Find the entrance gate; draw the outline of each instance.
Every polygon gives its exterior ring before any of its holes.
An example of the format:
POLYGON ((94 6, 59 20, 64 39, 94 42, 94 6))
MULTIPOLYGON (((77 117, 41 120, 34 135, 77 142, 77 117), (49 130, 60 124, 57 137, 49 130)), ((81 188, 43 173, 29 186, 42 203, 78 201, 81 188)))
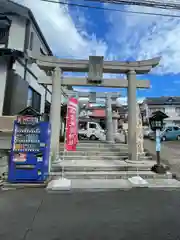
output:
POLYGON ((103 61, 103 57, 99 57, 93 56, 89 58, 89 60, 61 59, 54 56, 37 56, 33 55, 29 52, 29 57, 32 61, 36 62, 39 67, 43 70, 51 74, 52 77, 47 79, 43 78, 38 80, 39 83, 48 85, 52 85, 52 89, 51 112, 50 117, 52 130, 51 139, 51 155, 54 160, 59 148, 59 136, 61 124, 60 125, 61 102, 61 86, 93 86, 98 87, 121 88, 127 88, 128 92, 128 154, 130 160, 135 160, 137 155, 136 134, 136 128, 137 124, 136 115, 136 111, 137 107, 136 102, 136 88, 149 88, 151 83, 147 80, 136 80, 136 74, 144 74, 149 73, 151 69, 159 64, 160 57, 148 60, 140 61, 126 62, 110 61, 103 61), (63 72, 89 72, 88 77, 63 77, 63 72), (107 79, 102 77, 102 73, 111 73, 118 74, 122 73, 127 75, 127 79, 121 79, 113 78, 107 79))

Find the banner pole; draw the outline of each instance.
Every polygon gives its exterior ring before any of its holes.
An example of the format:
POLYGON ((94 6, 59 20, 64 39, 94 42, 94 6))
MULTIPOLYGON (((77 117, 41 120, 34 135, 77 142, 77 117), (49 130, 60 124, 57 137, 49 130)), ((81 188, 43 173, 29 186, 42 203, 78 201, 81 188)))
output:
POLYGON ((66 141, 67 137, 66 139, 67 133, 67 121, 68 115, 67 117, 68 112, 69 100, 68 98, 67 108, 66 115, 65 119, 66 117, 65 131, 64 143, 64 147, 62 161, 62 172, 61 177, 64 178, 64 162, 66 151, 66 141))

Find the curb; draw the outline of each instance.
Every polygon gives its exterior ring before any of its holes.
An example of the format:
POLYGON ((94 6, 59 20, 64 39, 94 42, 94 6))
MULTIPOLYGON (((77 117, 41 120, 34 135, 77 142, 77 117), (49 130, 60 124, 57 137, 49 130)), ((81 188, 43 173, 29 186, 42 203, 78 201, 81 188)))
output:
POLYGON ((2 184, 0 181, 0 187, 3 188, 19 189, 30 188, 43 188, 45 189, 50 181, 53 179, 51 177, 49 178, 44 182, 42 183, 11 183, 4 181, 2 181, 2 184))
POLYGON ((8 183, 4 183, 0 186, 3 188, 17 189, 32 188, 46 188, 47 184, 48 183, 38 184, 20 184, 16 183, 14 184, 8 183))

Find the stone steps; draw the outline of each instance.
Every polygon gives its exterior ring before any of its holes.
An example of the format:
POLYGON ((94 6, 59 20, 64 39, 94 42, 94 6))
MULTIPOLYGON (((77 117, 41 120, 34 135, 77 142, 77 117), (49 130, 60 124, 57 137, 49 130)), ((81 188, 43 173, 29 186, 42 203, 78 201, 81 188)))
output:
POLYGON ((129 154, 125 151, 124 152, 122 151, 111 151, 106 149, 106 151, 100 151, 96 150, 95 152, 95 150, 89 151, 82 151, 66 152, 60 152, 60 156, 96 156, 94 157, 99 156, 124 156, 129 154))
MULTIPOLYGON (((77 144, 77 146, 82 145, 87 146, 94 145, 102 147, 105 146, 128 146, 128 144, 122 143, 115 143, 114 141, 114 143, 103 141, 93 141, 89 140, 87 141, 79 141, 77 144)), ((58 145, 63 146, 64 146, 64 141, 62 144, 62 142, 58 145)))
MULTIPOLYGON (((76 152, 116 152, 114 153, 119 152, 128 153, 128 149, 126 148, 112 148, 112 149, 108 147, 106 148, 99 148, 79 146, 79 147, 76 148, 76 152)), ((65 148, 59 148, 59 152, 68 152, 63 149, 65 148)))
MULTIPOLYGON (((64 152, 64 145, 61 145, 60 159, 61 159, 60 163, 54 163, 52 167, 51 172, 52 176, 55 177, 62 176, 62 170, 63 172, 63 177, 70 179, 77 179, 81 180, 94 179, 126 179, 139 175, 144 178, 151 178, 149 179, 158 178, 167 178, 167 175, 158 175, 150 171, 151 168, 155 162, 151 160, 152 161, 145 161, 150 158, 145 153, 138 157, 142 161, 138 161, 129 163, 124 160, 128 159, 128 144, 117 143, 111 144, 112 143, 94 142, 88 141, 90 142, 79 142, 77 146, 77 150, 74 152, 64 152)), ((169 179, 172 176, 168 175, 169 179)))
MULTIPOLYGON (((171 173, 163 174, 157 174, 150 171, 88 171, 70 171, 66 172, 66 170, 63 174, 63 177, 69 179, 127 179, 138 175, 144 179, 172 179, 172 175, 171 173)), ((51 176, 62 176, 62 172, 51 172, 51 176)))
POLYGON ((95 160, 110 160, 108 161, 113 160, 121 160, 126 159, 129 157, 126 155, 118 156, 110 155, 104 156, 106 155, 100 155, 98 156, 94 155, 82 156, 84 155, 80 156, 76 156, 77 155, 73 156, 65 156, 61 158, 65 160, 63 161, 74 160, 90 160, 88 161, 95 160))
POLYGON ((54 171, 61 171, 61 170, 63 167, 65 171, 76 171, 74 170, 81 171, 105 171, 109 170, 110 171, 122 171, 135 170, 136 172, 137 168, 139 171, 146 170, 150 170, 151 168, 156 162, 152 160, 141 161, 133 162, 114 160, 109 161, 107 160, 90 160, 92 161, 86 160, 63 160, 52 165, 52 169, 54 169, 54 171))
MULTIPOLYGON (((111 150, 115 149, 122 150, 120 149, 124 150, 122 149, 128 149, 128 145, 126 144, 110 144, 98 143, 96 144, 92 143, 94 144, 90 143, 89 144, 87 143, 79 143, 76 148, 77 150, 82 149, 88 149, 86 150, 93 149, 107 149, 111 150)), ((64 150, 64 143, 62 146, 62 143, 59 147, 60 150, 64 150)))
MULTIPOLYGON (((123 160, 128 159, 128 153, 124 153, 120 152, 119 153, 107 152, 72 152, 67 153, 65 152, 60 154, 60 159, 67 160, 90 160, 88 161, 95 160, 123 160)), ((151 160, 152 158, 152 156, 147 156, 143 154, 137 158, 141 161, 146 160, 151 160)))
MULTIPOLYGON (((87 191, 91 190, 94 191, 98 191, 104 189, 112 189, 131 188, 133 183, 128 179, 135 178, 141 178, 143 183, 144 179, 146 179, 149 181, 164 180, 172 180, 172 174, 168 173, 163 175, 159 175, 151 171, 151 167, 156 163, 152 159, 152 157, 144 153, 139 156, 139 160, 135 161, 128 160, 128 145, 119 143, 113 144, 98 142, 94 142, 91 141, 87 142, 81 142, 79 143, 75 152, 64 152, 64 146, 60 147, 61 151, 60 156, 61 161, 53 163, 51 171, 52 179, 59 181, 54 189, 56 190, 58 189, 63 190, 66 188, 69 190, 73 189, 87 191)), ((48 190, 53 188, 50 183, 48 190)))
MULTIPOLYGON (((64 145, 61 145, 60 150, 60 156, 96 156, 109 156, 110 159, 111 157, 112 156, 119 156, 121 160, 122 159, 127 159, 128 157, 128 145, 126 144, 112 143, 114 144, 108 143, 104 143, 100 142, 96 143, 96 142, 91 143, 91 141, 87 142, 80 142, 77 146, 77 148, 75 152, 68 152, 64 151, 64 145)), ((139 156, 139 160, 150 159, 152 158, 149 156, 145 156, 148 154, 144 153, 139 156)))
MULTIPOLYGON (((74 167, 68 166, 64 166, 64 170, 66 172, 73 172, 78 171, 76 172, 84 171, 88 172, 95 171, 150 171, 152 166, 138 166, 134 165, 128 166, 102 166, 98 165, 100 166, 72 166, 74 167)), ((61 172, 63 166, 59 166, 54 168, 54 172, 61 172)))

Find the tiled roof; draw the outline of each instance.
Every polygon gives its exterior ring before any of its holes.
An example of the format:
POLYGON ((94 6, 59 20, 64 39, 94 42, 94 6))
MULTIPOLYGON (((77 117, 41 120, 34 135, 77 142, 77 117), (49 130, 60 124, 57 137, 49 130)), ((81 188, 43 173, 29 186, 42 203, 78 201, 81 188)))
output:
POLYGON ((97 110, 93 110, 91 115, 89 116, 94 117, 104 117, 102 118, 106 117, 106 113, 104 109, 95 109, 97 110))
POLYGON ((162 96, 164 97, 157 97, 147 98, 145 99, 145 103, 149 105, 180 105, 180 97, 166 97, 162 96))

